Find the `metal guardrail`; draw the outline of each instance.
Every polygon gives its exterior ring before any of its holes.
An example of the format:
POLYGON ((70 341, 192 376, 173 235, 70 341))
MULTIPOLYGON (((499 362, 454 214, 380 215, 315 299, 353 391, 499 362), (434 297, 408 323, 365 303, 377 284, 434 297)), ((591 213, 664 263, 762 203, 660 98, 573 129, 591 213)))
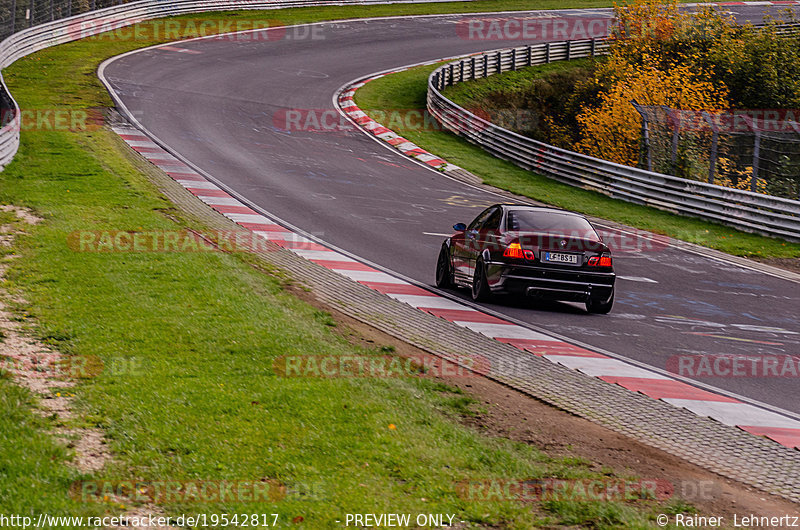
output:
MULTIPOLYGON (((620 165, 550 146, 498 127, 474 115, 445 98, 440 92, 445 86, 527 66, 600 54, 606 52, 607 44, 601 40, 587 40, 533 45, 490 52, 460 60, 441 67, 432 73, 428 81, 428 109, 445 126, 494 154, 528 169, 537 171, 569 184, 598 191, 611 196, 679 213, 717 221, 742 229, 800 241, 800 202, 688 180, 620 165)), ((181 14, 209 11, 273 9, 322 5, 353 5, 424 2, 428 0, 141 0, 45 23, 20 31, 0 42, 0 71, 20 58, 45 48, 105 32, 110 27, 119 28, 147 20, 181 14)), ((20 139, 18 120, 12 120, 0 129, 0 170, 9 163, 18 150, 20 139)), ((19 107, 9 92, 0 73, 0 88, 13 104, 15 116, 19 116, 19 107)))
MULTIPOLYGON (((296 7, 307 7, 327 5, 361 5, 407 3, 425 3, 433 0, 142 0, 96 10, 34 26, 15 33, 0 42, 0 71, 19 59, 48 47, 76 40, 134 24, 138 22, 176 15, 213 11, 246 10, 269 10, 296 7)), ((19 107, 8 90, 0 72, 0 92, 4 93, 13 106, 13 115, 18 118, 10 120, 0 128, 0 171, 12 160, 18 149, 20 140, 19 107)), ((440 1, 457 1, 451 0, 434 0, 440 1)))
POLYGON ((502 128, 466 110, 443 96, 441 92, 446 86, 524 67, 557 61, 588 57, 607 52, 608 44, 603 39, 546 43, 492 51, 454 61, 435 70, 428 78, 427 109, 443 126, 494 155, 529 170, 545 175, 561 182, 631 202, 646 205, 679 214, 697 217, 735 227, 742 230, 800 242, 800 201, 760 194, 657 173, 618 164, 552 146, 502 128))

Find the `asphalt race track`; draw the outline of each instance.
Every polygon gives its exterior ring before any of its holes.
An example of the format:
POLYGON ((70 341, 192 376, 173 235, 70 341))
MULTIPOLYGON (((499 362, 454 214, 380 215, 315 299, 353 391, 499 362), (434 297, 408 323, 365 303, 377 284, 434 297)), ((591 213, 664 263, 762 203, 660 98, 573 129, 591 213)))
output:
MULTIPOLYGON (((124 103, 143 125, 173 149, 259 207, 337 247, 423 283, 433 285, 436 258, 443 237, 455 222, 471 220, 484 206, 503 200, 493 193, 474 188, 419 165, 351 127, 336 127, 331 130, 289 130, 280 126, 287 110, 302 109, 318 113, 333 109, 332 96, 343 85, 356 78, 418 62, 519 44, 523 41, 467 40, 457 29, 460 15, 336 22, 296 28, 259 40, 209 39, 190 41, 126 55, 108 65, 104 74, 124 103)), ((616 251, 615 264, 619 277, 614 311, 608 316, 588 315, 580 304, 523 302, 489 306, 495 310, 578 341, 663 369, 684 355, 800 356, 800 284, 677 248, 658 245, 639 251, 616 251)), ((800 415, 800 378, 794 377, 708 377, 697 380, 800 415)), ((527 13, 530 17, 576 16, 593 18, 610 16, 610 9, 527 13)), ((763 6, 734 6, 741 17, 759 19, 763 6)))

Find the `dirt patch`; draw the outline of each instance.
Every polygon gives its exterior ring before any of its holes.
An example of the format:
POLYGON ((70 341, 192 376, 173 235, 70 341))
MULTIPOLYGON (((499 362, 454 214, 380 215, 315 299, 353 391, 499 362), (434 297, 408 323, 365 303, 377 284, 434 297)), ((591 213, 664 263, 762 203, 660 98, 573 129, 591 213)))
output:
MULTIPOLYGON (((103 468, 112 456, 105 441, 103 432, 96 429, 69 427, 69 420, 73 419, 74 394, 69 390, 75 386, 75 375, 74 369, 82 364, 73 362, 72 358, 66 357, 36 339, 22 327, 8 306, 8 302, 25 303, 20 298, 12 298, 7 292, 0 290, 0 367, 12 374, 16 383, 26 388, 39 398, 36 412, 52 419, 55 426, 52 433, 74 452, 74 457, 70 464, 84 473, 93 473, 103 468)), ((0 211, 15 213, 18 223, 0 225, 0 246, 11 248, 16 236, 23 232, 21 226, 37 224, 43 220, 27 209, 8 205, 0 205, 0 211)), ((132 508, 123 515, 146 519, 150 514, 163 517, 163 513, 155 506, 144 505, 132 508)), ((4 279, 8 264, 19 256, 11 254, 5 256, 0 264, 0 282, 4 279)), ((125 499, 118 499, 119 504, 131 504, 125 499)), ((169 529, 173 527, 150 527, 169 529)))
MULTIPOLYGON (((529 444, 554 457, 567 456, 582 458, 589 462, 592 470, 622 478, 634 475, 642 479, 666 481, 674 486, 676 493, 670 500, 679 498, 694 506, 700 514, 725 517, 725 521, 732 521, 734 513, 739 516, 749 515, 778 516, 797 513, 799 505, 715 474, 667 453, 626 437, 590 421, 560 410, 527 395, 483 377, 434 377, 439 381, 462 390, 480 403, 485 412, 462 417, 461 422, 484 434, 529 444)), ((352 343, 371 348, 378 346, 392 346, 398 355, 414 358, 428 353, 339 312, 316 299, 312 293, 290 284, 287 289, 298 297, 314 306, 331 314, 339 325, 334 329, 352 343)), ((508 477, 512 479, 522 479, 526 477, 508 477)))
MULTIPOLYGON (((74 429, 65 426, 72 417, 73 394, 68 390, 76 385, 69 372, 69 359, 34 338, 21 326, 7 306, 7 302, 11 300, 8 293, 0 292, 0 328, 3 338, 0 344, 0 356, 3 360, 3 365, 14 377, 17 383, 39 397, 39 408, 35 410, 44 416, 51 417, 56 425, 54 433, 75 451, 74 466, 83 472, 92 472, 101 469, 110 456, 101 431, 89 429, 74 429)), ((0 232, 3 236, 2 243, 11 247, 14 237, 22 232, 21 226, 37 224, 43 220, 25 208, 2 204, 0 211, 15 213, 18 223, 0 225, 0 232)), ((0 279, 2 279, 9 261, 17 259, 16 255, 8 255, 0 270, 0 279)), ((16 303, 25 301, 15 298, 16 303)))
POLYGON ((756 258, 750 257, 755 261, 794 272, 800 273, 800 258, 756 258))
POLYGON ((37 216, 29 209, 12 205, 0 205, 0 211, 9 212, 13 212, 19 220, 28 225, 35 225, 40 223, 43 219, 37 216))

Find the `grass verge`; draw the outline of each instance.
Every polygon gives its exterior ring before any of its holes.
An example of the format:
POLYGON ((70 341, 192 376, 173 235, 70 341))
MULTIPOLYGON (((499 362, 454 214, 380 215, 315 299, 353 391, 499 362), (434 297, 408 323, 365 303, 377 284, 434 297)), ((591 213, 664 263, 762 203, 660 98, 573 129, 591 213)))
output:
POLYGON ((595 59, 576 59, 569 61, 556 61, 551 63, 504 73, 500 75, 494 75, 457 84, 451 87, 447 87, 446 92, 449 99, 462 106, 474 105, 475 101, 489 98, 498 93, 510 94, 526 92, 533 81, 546 77, 551 74, 564 73, 580 67, 589 68, 594 64, 595 59))
MULTIPOLYGON (((447 131, 417 128, 396 131, 419 146, 479 176, 487 184, 552 205, 607 219, 737 255, 764 258, 800 258, 800 244, 743 232, 735 229, 693 218, 679 216, 666 212, 613 199, 599 193, 572 187, 520 168, 509 162, 498 159, 474 145, 447 131)), ((426 104, 427 77, 439 65, 427 65, 382 77, 367 84, 356 92, 355 101, 362 110, 378 119, 385 109, 424 109, 426 104)), ((522 83, 536 75, 538 67, 460 84, 448 89, 447 96, 454 95, 456 103, 474 105, 473 99, 492 91, 501 84, 509 82, 513 84, 522 83)))
MULTIPOLYGON (((78 479, 121 481, 251 481, 283 484, 287 495, 281 501, 196 503, 178 494, 159 503, 167 513, 278 513, 280 526, 332 527, 347 513, 451 513, 470 523, 519 528, 545 524, 644 527, 661 508, 654 502, 585 502, 570 500, 549 503, 471 502, 457 495, 456 482, 464 479, 605 478, 583 460, 550 456, 523 444, 486 437, 460 425, 458 419, 472 407, 469 400, 428 379, 326 379, 277 377, 270 366, 281 355, 385 355, 385 350, 356 347, 337 332, 330 317, 288 294, 280 274, 266 275, 251 266, 252 257, 219 253, 78 253, 68 248, 68 234, 78 230, 172 231, 203 226, 177 212, 125 156, 126 147, 107 129, 90 130, 23 130, 21 152, 0 176, 0 203, 31 207, 45 221, 27 229, 30 235, 17 239, 4 288, 28 300, 17 304, 18 313, 40 339, 69 355, 101 358, 107 369, 73 387, 80 411, 72 425, 103 429, 115 459, 98 473, 83 475, 69 468, 70 452, 45 434, 55 421, 32 414, 36 397, 0 379, 0 431, 4 448, 0 466, 0 512, 63 515, 114 514, 126 509, 110 498, 96 503, 77 502, 68 496, 69 484, 78 479)), ((23 109, 73 110, 109 106, 111 101, 94 75, 102 59, 164 40, 107 40, 100 37, 45 50, 18 62, 3 73, 23 109)), ((448 12, 459 9, 454 4, 287 10, 278 13, 284 23, 384 14, 448 12)), ((567 6, 555 2, 474 2, 464 7, 474 10, 567 6)), ((276 11, 208 15, 210 19, 271 19, 276 11)), ((608 5, 604 2, 575 1, 572 6, 608 5)))

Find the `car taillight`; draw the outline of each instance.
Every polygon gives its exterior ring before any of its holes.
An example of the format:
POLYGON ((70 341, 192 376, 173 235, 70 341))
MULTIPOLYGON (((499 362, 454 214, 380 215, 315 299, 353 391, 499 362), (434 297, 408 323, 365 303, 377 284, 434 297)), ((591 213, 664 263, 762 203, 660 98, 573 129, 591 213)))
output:
POLYGON ((523 259, 533 261, 537 260, 534 251, 526 249, 523 250, 520 243, 512 243, 508 245, 503 254, 504 257, 519 259, 523 259))
POLYGON ((608 255, 604 254, 600 256, 593 256, 589 258, 587 263, 589 266, 608 267, 612 267, 612 258, 608 255))
POLYGON ((525 257, 519 243, 510 243, 506 249, 503 254, 504 257, 521 259, 525 257))

